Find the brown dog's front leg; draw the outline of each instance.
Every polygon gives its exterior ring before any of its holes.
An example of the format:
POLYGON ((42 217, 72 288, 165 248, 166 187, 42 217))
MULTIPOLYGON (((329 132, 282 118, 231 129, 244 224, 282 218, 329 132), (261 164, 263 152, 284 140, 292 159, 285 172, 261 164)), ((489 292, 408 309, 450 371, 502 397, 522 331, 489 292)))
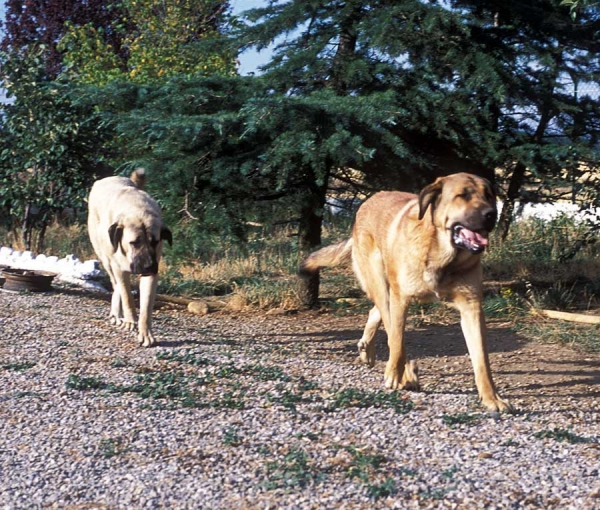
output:
POLYGON ((480 300, 469 299, 461 296, 454 300, 461 314, 461 326, 467 345, 474 371, 476 385, 483 405, 490 411, 513 412, 514 408, 509 402, 502 399, 498 394, 492 377, 487 346, 487 336, 484 316, 480 300))

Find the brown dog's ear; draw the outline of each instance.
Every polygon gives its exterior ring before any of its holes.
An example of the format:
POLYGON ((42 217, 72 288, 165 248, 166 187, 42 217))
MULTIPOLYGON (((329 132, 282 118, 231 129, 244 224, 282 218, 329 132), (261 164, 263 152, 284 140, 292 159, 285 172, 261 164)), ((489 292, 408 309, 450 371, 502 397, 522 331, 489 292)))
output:
POLYGON ((490 195, 492 200, 495 201, 497 196, 493 186, 492 186, 491 182, 487 179, 483 179, 483 180, 485 184, 486 190, 489 194, 490 195))
POLYGON ((172 246, 172 233, 167 227, 163 227, 161 230, 161 240, 165 240, 170 244, 168 245, 172 246))
POLYGON ((420 192, 419 197, 419 215, 418 217, 420 221, 424 216, 428 207, 431 205, 432 209, 432 215, 435 207, 435 204, 442 190, 443 184, 442 179, 438 178, 434 183, 428 185, 420 192))
POLYGON ((116 252, 123 235, 123 226, 117 223, 113 223, 109 228, 108 232, 111 243, 113 247, 114 252, 116 252))

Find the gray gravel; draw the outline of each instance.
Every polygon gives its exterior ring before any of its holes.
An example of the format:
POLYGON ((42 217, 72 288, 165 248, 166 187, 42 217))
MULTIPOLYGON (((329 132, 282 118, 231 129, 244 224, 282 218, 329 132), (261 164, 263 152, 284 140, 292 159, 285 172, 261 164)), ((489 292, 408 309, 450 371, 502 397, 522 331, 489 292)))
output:
POLYGON ((355 363, 355 348, 364 316, 338 317, 305 312, 293 316, 221 312, 198 318, 180 309, 164 307, 155 312, 154 330, 160 345, 150 350, 136 347, 134 334, 127 334, 107 324, 108 302, 98 297, 65 290, 44 294, 29 295, 0 292, 0 508, 28 508, 216 508, 499 508, 600 509, 599 359, 554 346, 543 346, 515 336, 501 324, 491 325, 492 364, 501 392, 522 410, 516 415, 489 416, 478 406, 469 364, 459 330, 454 326, 412 328, 409 349, 419 360, 425 392, 392 394, 382 389, 383 360, 372 370, 355 363))

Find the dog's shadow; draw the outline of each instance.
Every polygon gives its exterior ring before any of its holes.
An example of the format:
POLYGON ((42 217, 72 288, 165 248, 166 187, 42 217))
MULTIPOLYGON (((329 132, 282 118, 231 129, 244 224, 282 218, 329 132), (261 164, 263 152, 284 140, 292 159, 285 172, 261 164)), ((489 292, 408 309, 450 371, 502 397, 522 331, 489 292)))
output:
MULTIPOLYGON (((565 398, 600 398, 600 361, 597 356, 588 356, 569 350, 570 360, 561 357, 564 353, 559 346, 533 343, 506 326, 488 324, 488 348, 494 377, 505 389, 506 396, 511 399, 548 397, 565 398), (537 348, 527 348, 528 345, 537 345, 537 348)), ((416 360, 429 381, 445 381, 451 386, 456 386, 456 390, 444 389, 445 393, 465 393, 465 387, 459 389, 460 383, 451 383, 457 377, 471 381, 472 386, 466 393, 475 393, 472 368, 466 344, 460 325, 434 325, 405 331, 408 357, 416 360)), ((357 343, 363 332, 359 329, 334 329, 328 331, 299 334, 303 342, 309 342, 315 353, 336 353, 349 361, 357 361, 357 343)), ((389 355, 386 332, 381 329, 376 333, 376 365, 374 370, 382 370, 389 355)), ((429 390, 425 385, 425 391, 434 393, 439 390, 429 390)))

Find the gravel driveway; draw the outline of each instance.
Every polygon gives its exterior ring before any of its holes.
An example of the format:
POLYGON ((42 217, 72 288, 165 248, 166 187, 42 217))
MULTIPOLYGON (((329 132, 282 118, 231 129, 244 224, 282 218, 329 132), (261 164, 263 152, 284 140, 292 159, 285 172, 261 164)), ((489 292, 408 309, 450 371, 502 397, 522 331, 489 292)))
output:
POLYGON ((600 423, 600 357, 521 339, 503 323, 490 323, 491 362, 500 392, 521 410, 515 415, 490 416, 478 406, 470 365, 459 329, 454 326, 429 326, 409 331, 409 351, 420 363, 423 393, 392 393, 382 390, 383 350, 374 370, 355 364, 355 348, 365 317, 309 313, 282 315, 215 313, 201 318, 176 307, 163 307, 155 312, 154 330, 161 344, 149 350, 136 347, 135 336, 123 333, 107 324, 108 303, 99 297, 66 290, 43 294, 0 294, 0 507, 8 509, 257 508, 487 508, 600 509, 600 423))

